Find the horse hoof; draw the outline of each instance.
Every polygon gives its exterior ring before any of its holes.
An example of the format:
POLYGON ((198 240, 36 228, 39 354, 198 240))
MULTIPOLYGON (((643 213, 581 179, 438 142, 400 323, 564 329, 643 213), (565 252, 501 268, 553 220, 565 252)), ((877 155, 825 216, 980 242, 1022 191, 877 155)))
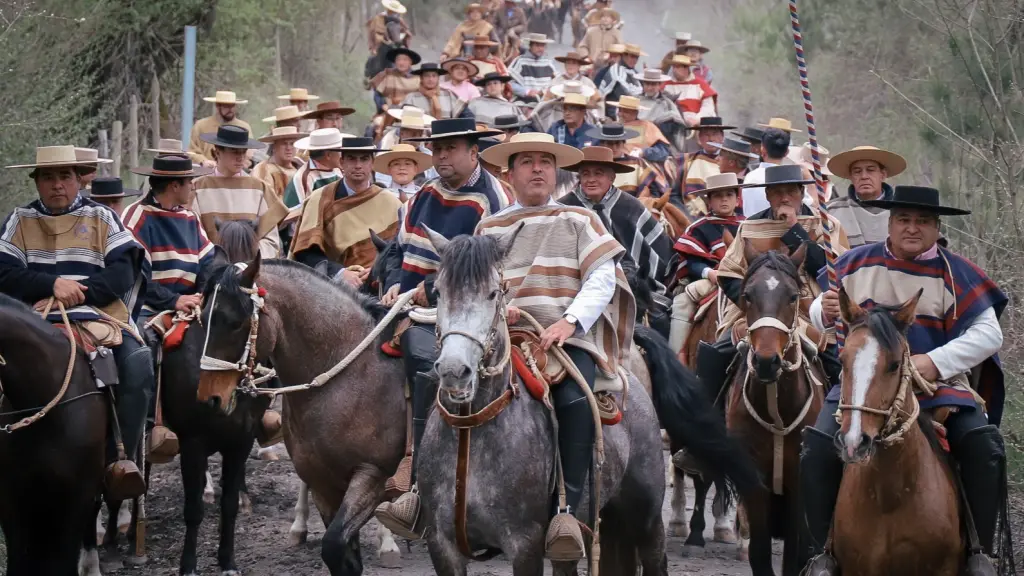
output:
POLYGON ((301 546, 307 542, 308 531, 290 531, 289 542, 290 546, 301 546))
POLYGON ((393 550, 380 550, 378 554, 378 560, 381 566, 385 568, 397 569, 401 567, 401 555, 397 547, 393 550))
POLYGON ((749 562, 749 539, 742 539, 739 546, 737 548, 737 559, 744 562, 749 562))
POLYGON ((215 503, 215 496, 213 492, 204 492, 203 497, 203 502, 211 505, 215 503))
POLYGON ((732 528, 715 528, 713 541, 717 543, 732 544, 736 544, 738 541, 732 528))
POLYGON ((239 497, 239 504, 240 512, 245 515, 251 515, 253 510, 252 504, 249 495, 243 492, 240 492, 239 497))
POLYGON ((240 572, 236 570, 226 570, 221 572, 221 576, 240 576, 240 572))
POLYGON ((689 526, 685 522, 677 521, 670 521, 668 529, 668 536, 673 537, 687 538, 689 535, 689 526))
POLYGON ((100 563, 100 568, 103 574, 104 573, 119 571, 124 569, 124 564, 120 558, 112 560, 105 560, 100 563))
POLYGON ((280 461, 280 456, 277 452, 274 447, 269 447, 267 448, 260 448, 258 451, 258 459, 265 461, 280 461))
POLYGON ((692 545, 683 545, 681 554, 683 557, 696 558, 701 558, 705 555, 705 551, 704 547, 700 546, 692 545))
POLYGON ((144 565, 148 563, 148 556, 144 555, 140 556, 133 556, 128 557, 125 561, 128 565, 133 566, 140 566, 144 565))

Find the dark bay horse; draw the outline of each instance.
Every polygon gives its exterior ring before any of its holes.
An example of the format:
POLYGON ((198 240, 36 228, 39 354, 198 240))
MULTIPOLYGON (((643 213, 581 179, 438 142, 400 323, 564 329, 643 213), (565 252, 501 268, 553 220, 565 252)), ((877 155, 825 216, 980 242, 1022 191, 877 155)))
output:
POLYGON ((816 383, 826 381, 823 372, 804 352, 797 329, 801 291, 799 271, 807 252, 803 245, 789 257, 773 250, 758 254, 750 242, 744 245, 748 268, 743 282, 739 304, 745 315, 748 328, 749 347, 745 356, 740 358, 740 367, 732 379, 727 401, 726 418, 729 431, 746 440, 749 450, 772 489, 753 498, 744 498, 742 504, 750 525, 749 562, 754 576, 773 576, 771 543, 773 537, 784 540, 783 572, 784 576, 796 576, 800 571, 799 540, 803 519, 798 496, 799 487, 798 476, 802 429, 815 421, 824 397, 822 386, 816 383))
POLYGON ((845 465, 835 510, 832 540, 833 553, 843 573, 870 576, 897 574, 912 576, 955 576, 962 573, 965 557, 957 490, 949 455, 939 448, 931 418, 921 413, 914 391, 906 332, 915 319, 915 311, 921 292, 898 307, 876 306, 866 311, 840 291, 841 317, 848 328, 844 346, 840 409, 843 421, 837 439, 845 465))
POLYGON ((93 576, 100 574, 94 523, 97 499, 101 491, 104 472, 109 406, 93 379, 85 352, 80 347, 72 358, 69 339, 27 306, 0 294, 0 418, 0 426, 6 427, 33 415, 58 396, 67 376, 67 389, 60 402, 44 417, 33 424, 17 430, 0 432, 0 522, 7 548, 6 576, 78 574, 80 553, 84 546, 83 573, 93 576), (68 375, 69 360, 73 365, 68 375))
MULTIPOLYGON (((661 515, 665 478, 658 420, 664 424, 670 435, 716 464, 721 476, 735 481, 741 492, 756 492, 760 483, 741 447, 726 436, 724 426, 712 416, 710 402, 703 398, 700 383, 676 361, 666 342, 654 332, 639 325, 636 340, 645 353, 652 384, 653 399, 635 382, 625 393, 623 421, 617 426, 604 426, 605 460, 600 480, 602 498, 596 507, 602 516, 601 569, 604 574, 635 574, 640 567, 645 574, 667 574, 664 528, 661 515)), ((473 430, 470 439, 470 478, 467 490, 466 534, 472 550, 504 551, 512 563, 514 576, 543 574, 545 530, 552 511, 554 440, 549 414, 542 403, 523 396, 513 398, 500 415, 473 430)), ((479 376, 477 368, 497 364, 509 344, 506 339, 491 336, 506 330, 500 266, 512 241, 485 237, 460 236, 450 242, 429 230, 430 239, 440 256, 438 324, 442 344, 437 364, 441 378, 438 405, 455 414, 462 403, 477 411, 502 396, 509 387, 509 367, 492 376, 479 376), (494 341, 494 348, 487 353, 477 343, 494 341)), ((457 446, 456 432, 438 416, 439 407, 430 416, 422 443, 419 477, 428 545, 435 571, 444 576, 465 575, 468 561, 456 544, 454 499, 457 446)), ((555 564, 554 574, 576 574, 575 564, 555 564)), ((589 510, 589 489, 579 509, 589 510)))

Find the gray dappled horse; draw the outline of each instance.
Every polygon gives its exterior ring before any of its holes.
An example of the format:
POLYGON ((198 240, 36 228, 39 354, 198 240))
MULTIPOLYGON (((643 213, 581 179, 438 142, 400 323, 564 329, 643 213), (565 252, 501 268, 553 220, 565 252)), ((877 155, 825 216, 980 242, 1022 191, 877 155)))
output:
MULTIPOLYGON (((654 403, 640 384, 628 387, 622 423, 604 429, 605 459, 601 480, 601 570, 606 574, 634 574, 640 567, 645 574, 668 574, 661 510, 666 486, 659 418, 671 436, 719 467, 718 473, 735 481, 741 493, 759 490, 759 478, 739 444, 728 438, 709 401, 701 395, 700 383, 680 366, 666 343, 654 332, 639 326, 636 341, 643 347, 651 378, 654 403)), ((520 396, 495 418, 473 430, 470 441, 466 523, 468 540, 472 550, 502 551, 511 559, 514 576, 542 575, 546 532, 552 509, 555 435, 544 403, 520 396)), ((440 377, 439 401, 449 412, 458 413, 456 398, 477 411, 506 392, 509 367, 501 375, 480 378, 481 368, 496 364, 509 342, 493 335, 504 333, 504 299, 501 264, 513 240, 463 236, 450 241, 428 230, 432 244, 441 256, 437 318, 442 347, 436 364, 440 377), (487 355, 482 347, 483 342, 494 342, 495 348, 487 355)), ((457 440, 455 430, 443 423, 436 410, 430 415, 422 443, 418 475, 429 550, 435 570, 442 576, 465 576, 468 559, 461 554, 454 535, 457 440)), ((554 565, 555 574, 575 574, 575 563, 554 565)), ((585 495, 579 510, 589 511, 589 495, 585 495)))

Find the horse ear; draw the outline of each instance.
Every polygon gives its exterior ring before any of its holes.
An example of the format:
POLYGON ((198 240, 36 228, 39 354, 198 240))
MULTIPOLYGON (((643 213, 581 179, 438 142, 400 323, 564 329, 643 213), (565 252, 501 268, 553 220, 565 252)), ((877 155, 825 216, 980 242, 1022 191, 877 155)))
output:
POLYGON ((669 190, 664 193, 654 201, 653 206, 659 211, 663 209, 668 202, 670 198, 669 190))
POLYGON ((924 289, 920 288, 912 298, 902 304, 894 319, 900 329, 905 331, 912 325, 916 318, 916 308, 924 289))
POLYGON ((806 257, 807 247, 805 243, 802 243, 801 246, 794 251, 789 255, 789 258, 798 269, 802 266, 804 262, 806 257))
POLYGON ((751 240, 744 238, 743 241, 743 249, 745 261, 748 265, 760 254, 754 246, 751 240))
POLYGON ((505 235, 499 240, 498 247, 503 259, 506 257, 514 244, 516 238, 523 228, 524 224, 520 223, 512 232, 505 235))
POLYGON ((850 298, 844 288, 840 285, 839 292, 839 296, 841 316, 844 323, 848 326, 855 324, 861 321, 866 314, 865 310, 850 298))
POLYGON ((450 241, 442 235, 434 231, 427 226, 423 227, 431 243, 438 254, 442 254, 447 247, 450 241))
POLYGON ((254 286, 259 273, 261 262, 261 255, 258 251, 252 261, 248 263, 245 269, 240 276, 240 284, 247 288, 251 288, 254 286))
POLYGON ((384 240, 371 229, 370 228, 369 233, 370 238, 378 253, 383 252, 387 246, 387 242, 384 240))
POLYGON ((330 273, 329 269, 330 265, 328 260, 321 260, 315 265, 314 270, 326 276, 330 277, 330 273))

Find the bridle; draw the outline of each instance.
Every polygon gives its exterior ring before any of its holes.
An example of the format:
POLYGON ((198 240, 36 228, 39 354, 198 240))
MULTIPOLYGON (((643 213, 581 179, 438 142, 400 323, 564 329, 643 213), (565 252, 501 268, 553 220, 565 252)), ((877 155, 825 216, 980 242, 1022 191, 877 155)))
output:
MULTIPOLYGON (((883 425, 874 441, 888 447, 902 442, 905 434, 917 420, 921 409, 916 397, 911 388, 915 378, 915 371, 911 362, 909 344, 904 340, 903 351, 900 366, 899 387, 895 396, 888 408, 880 409, 864 406, 859 406, 846 403, 841 397, 838 407, 840 419, 845 412, 862 412, 881 416, 885 418, 883 425), (909 413, 905 408, 908 402, 911 406, 909 413)), ((850 326, 847 337, 858 329, 868 329, 867 324, 862 323, 850 326)), ((838 434, 835 439, 836 444, 841 441, 838 434)))
POLYGON ((440 317, 435 325, 437 341, 437 349, 440 350, 445 339, 454 335, 462 336, 477 345, 484 352, 476 369, 481 378, 487 378, 501 375, 510 361, 511 355, 511 346, 507 320, 507 313, 506 296, 509 290, 509 286, 503 279, 503 275, 499 270, 499 286, 495 311, 491 321, 487 336, 482 340, 475 336, 466 332, 458 330, 450 330, 442 333, 440 317), (504 344, 504 352, 500 360, 488 367, 487 360, 494 354, 496 345, 504 344))

